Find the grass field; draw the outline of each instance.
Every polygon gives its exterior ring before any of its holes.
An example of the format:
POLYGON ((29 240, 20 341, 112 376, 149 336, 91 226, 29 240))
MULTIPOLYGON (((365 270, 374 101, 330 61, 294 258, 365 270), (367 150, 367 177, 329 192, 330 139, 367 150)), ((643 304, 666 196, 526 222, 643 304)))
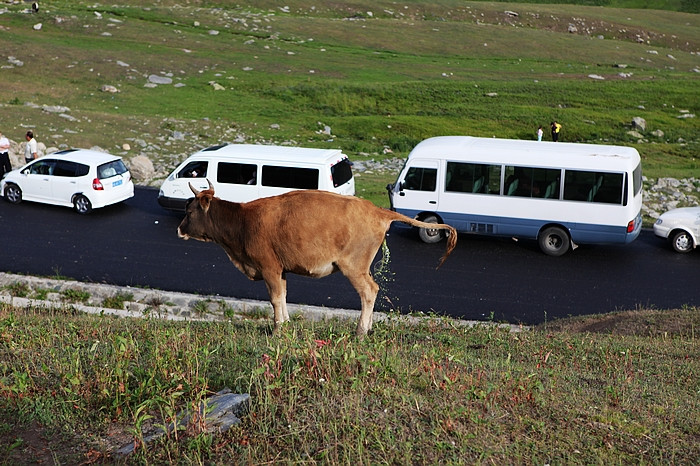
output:
MULTIPOLYGON (((417 142, 431 136, 451 134, 534 139, 537 126, 555 119, 564 124, 562 140, 630 145, 640 150, 646 176, 698 177, 699 118, 700 106, 700 17, 694 0, 583 0, 566 4, 434 1, 246 2, 121 0, 118 5, 58 0, 42 3, 38 15, 25 12, 29 3, 4 3, 0 8, 0 132, 18 142, 29 128, 49 147, 100 147, 129 159, 141 153, 151 157, 161 178, 190 153, 208 145, 237 141, 343 148, 353 159, 404 157, 417 142), (636 115, 648 121, 642 140, 627 134, 636 115), (172 84, 146 87, 150 75, 172 78, 172 84), (118 93, 101 92, 102 85, 116 86, 118 93), (331 138, 319 130, 331 126, 331 138)), ((76 315, 71 309, 19 309, 0 304, 0 464, 36 463, 49 464, 110 463, 112 449, 142 438, 148 428, 166 423, 180 410, 225 387, 252 394, 252 408, 240 426, 221 436, 202 434, 194 424, 128 459, 137 464, 327 463, 694 464, 700 456, 699 309, 647 310, 549 323, 533 331, 512 333, 489 326, 462 328, 448 320, 426 321, 414 327, 391 320, 360 343, 351 337, 353 322, 295 322, 274 338, 266 322, 165 323, 152 318, 138 321, 76 315)), ((358 194, 380 204, 387 201, 382 187, 397 174, 377 173, 358 176, 358 194)))
POLYGON ((671 311, 640 311, 556 321, 530 331, 514 333, 487 325, 471 328, 455 326, 450 320, 428 320, 413 326, 395 320, 375 324, 375 331, 361 343, 353 337, 354 322, 330 321, 322 324, 295 320, 277 337, 270 336, 270 322, 257 320, 211 323, 169 323, 154 319, 136 320, 76 315, 70 309, 14 309, 2 304, 0 318, 0 464, 34 463, 65 464, 122 462, 110 455, 115 449, 145 437, 150 430, 171 421, 181 409, 190 407, 224 387, 251 395, 251 408, 240 425, 221 435, 201 434, 202 423, 194 422, 128 457, 129 464, 253 464, 276 463, 377 464, 693 464, 700 454, 700 350, 697 331, 700 326, 700 308, 671 311))
MULTIPOLYGON (((697 89, 700 78, 700 15, 671 11, 568 5, 563 15, 561 5, 515 4, 444 0, 440 2, 341 2, 319 6, 299 0, 280 5, 275 2, 255 2, 255 6, 222 2, 157 2, 146 8, 140 2, 126 1, 117 6, 101 6, 83 2, 50 2, 36 15, 21 13, 25 4, 9 5, 0 17, 0 44, 5 54, 25 63, 3 69, 0 78, 3 89, 0 128, 12 139, 21 140, 26 129, 32 128, 47 146, 101 147, 129 158, 142 152, 134 139, 154 144, 148 151, 161 178, 190 153, 208 145, 236 140, 345 149, 352 158, 383 158, 387 148, 404 157, 418 141, 434 135, 457 134, 533 139, 537 126, 555 119, 563 124, 562 140, 633 145, 642 154, 646 176, 688 177, 700 173, 697 158, 700 122, 684 116, 697 114, 700 106, 697 89), (643 143, 627 134, 635 115, 648 121, 643 143), (149 75, 168 76, 174 83, 153 88, 144 87, 149 75), (41 108, 45 105, 67 106, 71 120, 41 108), (99 91, 103 85, 114 85, 120 92, 113 94, 99 91), (332 138, 319 132, 326 124, 332 128, 332 138), (131 142, 131 151, 122 151, 124 142, 131 142), (173 139, 176 130, 186 137, 173 139), (650 134, 661 129, 663 138, 650 134), (216 91, 212 82, 226 88, 216 91)), ((681 9, 682 2, 658 2, 658 7, 681 9)))

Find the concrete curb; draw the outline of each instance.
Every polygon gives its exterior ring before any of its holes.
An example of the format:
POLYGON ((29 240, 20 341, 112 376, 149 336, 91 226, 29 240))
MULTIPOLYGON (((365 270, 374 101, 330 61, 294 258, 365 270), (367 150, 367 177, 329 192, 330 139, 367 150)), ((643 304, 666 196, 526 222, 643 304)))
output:
MULTIPOLYGON (((153 317, 177 321, 223 321, 235 319, 270 317, 273 309, 268 301, 249 300, 218 296, 208 296, 139 288, 81 282, 12 274, 0 272, 0 302, 19 307, 53 307, 60 308, 69 307, 86 314, 103 314, 134 318, 153 317), (105 300, 116 297, 123 302, 123 309, 117 309, 103 305, 105 300), (82 302, 66 299, 69 295, 85 298, 82 302)), ((288 303, 289 316, 301 315, 305 320, 320 321, 333 318, 355 320, 359 319, 360 311, 356 310, 294 304, 288 303)), ((523 326, 476 321, 468 321, 444 318, 454 326, 494 325, 517 332, 529 329, 523 326)), ((410 323, 415 323, 432 317, 400 316, 374 311, 373 322, 381 322, 390 319, 397 319, 410 323)))

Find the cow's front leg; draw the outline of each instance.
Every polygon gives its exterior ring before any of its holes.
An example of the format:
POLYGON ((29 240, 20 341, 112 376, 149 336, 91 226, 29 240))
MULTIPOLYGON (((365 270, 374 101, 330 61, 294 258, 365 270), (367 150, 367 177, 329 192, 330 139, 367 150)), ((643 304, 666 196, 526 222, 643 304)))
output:
POLYGON ((274 332, 279 334, 282 324, 287 320, 289 320, 286 308, 286 280, 283 279, 282 273, 266 276, 264 278, 267 287, 274 313, 274 332))

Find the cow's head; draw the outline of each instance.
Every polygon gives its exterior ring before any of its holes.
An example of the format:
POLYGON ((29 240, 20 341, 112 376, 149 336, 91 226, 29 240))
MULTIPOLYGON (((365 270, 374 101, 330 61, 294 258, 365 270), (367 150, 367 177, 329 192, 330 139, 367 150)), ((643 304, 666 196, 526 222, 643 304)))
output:
POLYGON ((209 209, 215 193, 214 188, 208 179, 209 189, 199 191, 190 184, 190 188, 196 196, 187 203, 185 217, 180 224, 178 228, 178 236, 186 240, 191 238, 203 241, 212 241, 211 234, 212 224, 209 217, 209 209))

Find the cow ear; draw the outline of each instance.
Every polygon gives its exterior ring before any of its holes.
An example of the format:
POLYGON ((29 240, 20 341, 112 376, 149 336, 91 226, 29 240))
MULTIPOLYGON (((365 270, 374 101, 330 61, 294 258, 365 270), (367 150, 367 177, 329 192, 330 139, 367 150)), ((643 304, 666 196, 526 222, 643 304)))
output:
POLYGON ((206 194, 200 197, 199 197, 198 201, 201 207, 205 213, 207 212, 210 206, 212 198, 212 196, 206 194))

